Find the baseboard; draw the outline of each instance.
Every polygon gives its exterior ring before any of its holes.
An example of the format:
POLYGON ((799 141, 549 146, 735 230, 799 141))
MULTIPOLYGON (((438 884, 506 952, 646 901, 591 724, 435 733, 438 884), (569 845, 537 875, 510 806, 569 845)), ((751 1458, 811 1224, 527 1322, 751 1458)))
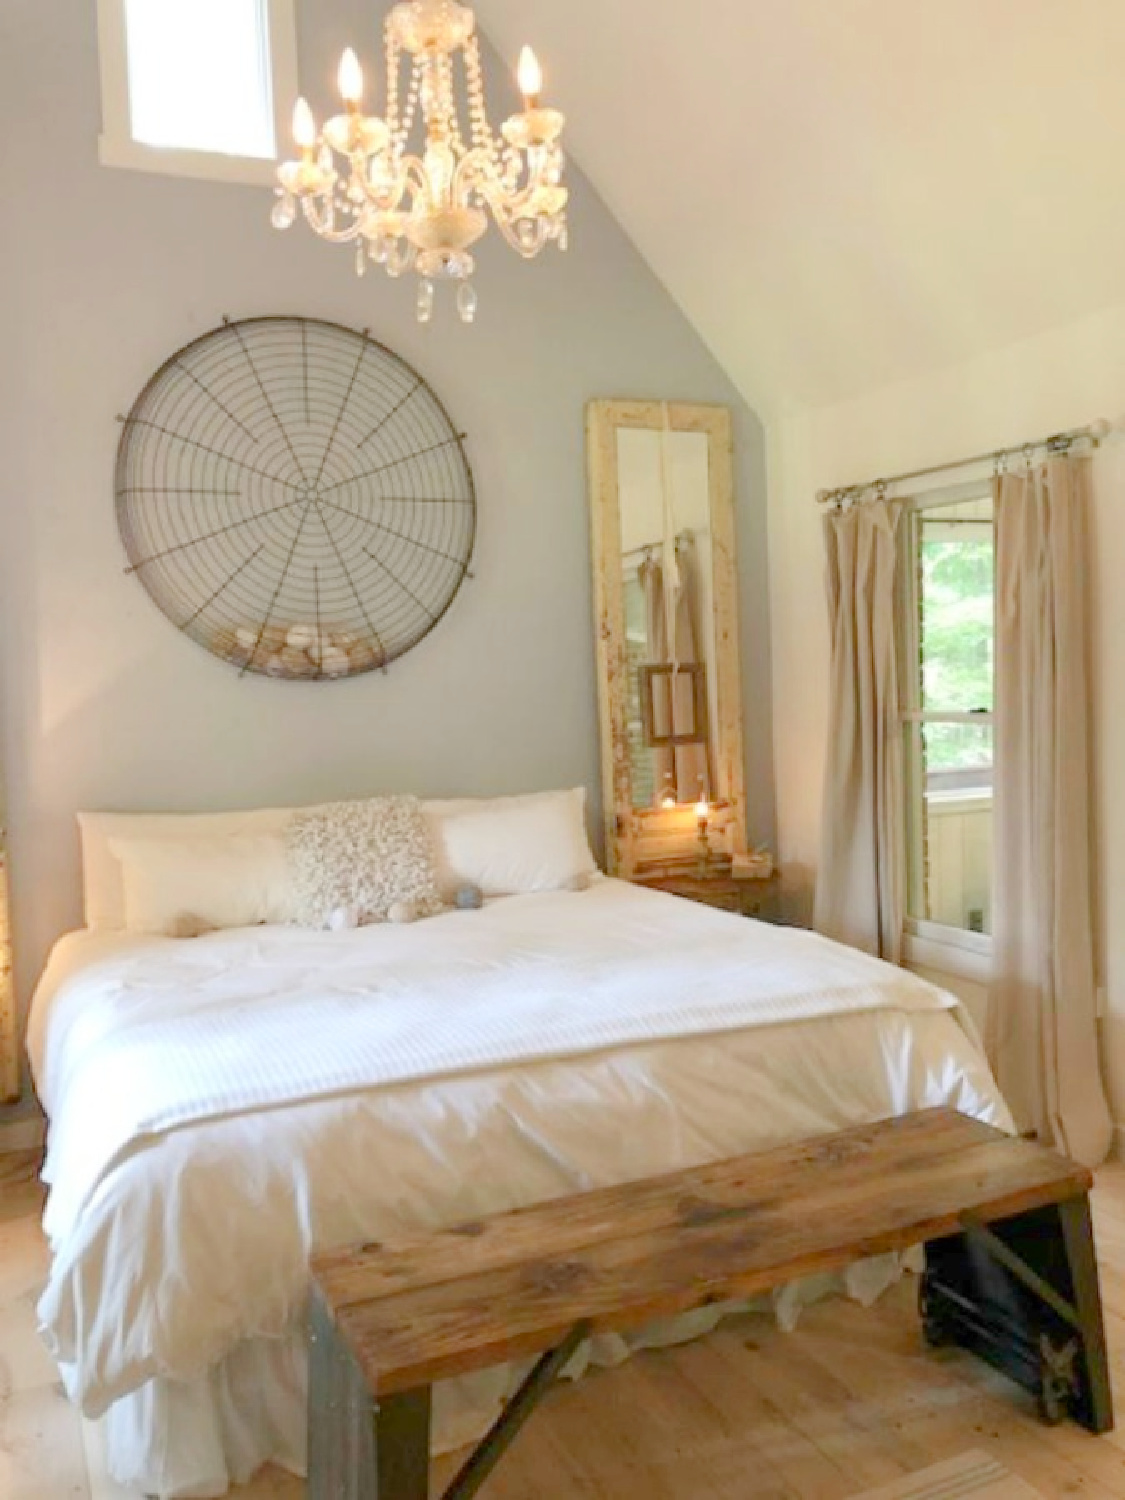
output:
POLYGON ((45 1121, 40 1117, 32 1117, 7 1123, 0 1123, 0 1154, 41 1149, 45 1142, 45 1121))

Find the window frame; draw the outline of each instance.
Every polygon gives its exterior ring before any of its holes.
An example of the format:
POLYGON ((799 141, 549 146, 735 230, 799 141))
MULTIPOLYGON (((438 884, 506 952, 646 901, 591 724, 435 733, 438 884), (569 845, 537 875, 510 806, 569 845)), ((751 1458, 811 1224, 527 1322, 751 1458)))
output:
MULTIPOLYGON (((912 724, 931 722, 956 722, 995 726, 995 710, 984 713, 926 712, 922 709, 916 670, 920 647, 919 633, 917 564, 920 520, 922 513, 993 496, 991 479, 982 479, 922 492, 904 498, 901 581, 898 628, 902 654, 899 719, 904 758, 904 873, 909 890, 911 861, 923 858, 922 843, 912 825, 914 813, 906 794, 909 787, 921 784, 919 767, 909 767, 907 729, 912 724)), ((992 975, 993 936, 912 916, 906 911, 903 926, 903 955, 906 962, 986 984, 992 975)))
MULTIPOLYGON (((262 158, 177 147, 156 146, 137 141, 132 135, 126 26, 126 0, 97 0, 97 26, 102 122, 98 143, 99 162, 105 166, 216 181, 257 185, 275 185, 278 157, 262 158)), ((270 90, 276 145, 279 151, 287 129, 288 114, 299 92, 298 81, 295 0, 264 0, 269 30, 270 90)))

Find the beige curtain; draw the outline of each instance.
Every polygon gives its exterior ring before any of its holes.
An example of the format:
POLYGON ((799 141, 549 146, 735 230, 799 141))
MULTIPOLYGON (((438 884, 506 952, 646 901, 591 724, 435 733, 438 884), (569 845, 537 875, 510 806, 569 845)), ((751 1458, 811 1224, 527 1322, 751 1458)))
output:
POLYGON ((831 651, 829 728, 814 925, 824 934, 895 962, 900 959, 904 910, 904 871, 903 756, 896 645, 896 562, 901 503, 878 499, 843 511, 830 511, 824 516, 831 651))
POLYGON ((1092 903, 1093 844, 1086 601, 1088 589, 1087 532, 1090 485, 1089 457, 1056 456, 1025 473, 1004 474, 996 480, 997 572, 997 674, 994 827, 994 982, 987 1037, 992 1064, 1018 1124, 1091 1166, 1104 1160, 1113 1130, 1101 1077, 1097 1032, 1092 903))
POLYGON ((2 783, 0 786, 0 1104, 18 1099, 20 1090, 20 1056, 15 999, 12 980, 11 953, 9 933, 8 858, 2 783))
MULTIPOLYGON (((659 746, 650 748, 654 772, 654 804, 658 806, 663 793, 671 787, 680 802, 695 801, 702 791, 713 796, 706 737, 702 742, 679 746, 659 746)), ((668 612, 664 595, 664 568, 652 557, 645 558, 638 571, 645 601, 648 652, 647 665, 664 665, 673 661, 668 639, 668 612)), ((688 551, 678 542, 680 581, 673 608, 676 636, 675 662, 684 665, 696 662, 695 598, 695 576, 688 551)), ((661 734, 689 731, 694 719, 693 687, 687 676, 673 683, 670 694, 671 724, 662 710, 662 696, 657 692, 654 702, 654 727, 661 734)))

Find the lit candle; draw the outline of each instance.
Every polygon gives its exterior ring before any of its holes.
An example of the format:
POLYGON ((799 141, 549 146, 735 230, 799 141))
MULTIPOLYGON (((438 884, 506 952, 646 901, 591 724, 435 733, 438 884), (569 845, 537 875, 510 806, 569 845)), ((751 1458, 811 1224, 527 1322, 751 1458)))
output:
POLYGON ((696 818, 700 825, 705 825, 709 817, 709 805, 707 799, 704 797, 697 802, 695 809, 696 818))
POLYGON ((525 109, 529 111, 538 108, 543 81, 541 68, 534 52, 530 46, 524 46, 521 52, 517 72, 518 84, 524 99, 525 109))
POLYGON ((316 144, 317 134, 315 122, 310 106, 305 98, 299 97, 294 108, 292 125, 294 140, 306 156, 310 158, 316 144))
POLYGON ((676 796, 670 792, 665 794, 662 799, 661 806, 665 809, 671 809, 677 807, 677 801, 676 796))
POLYGON ((349 46, 343 53, 340 61, 337 78, 339 90, 346 106, 350 112, 357 111, 362 98, 364 82, 362 69, 355 51, 349 46))

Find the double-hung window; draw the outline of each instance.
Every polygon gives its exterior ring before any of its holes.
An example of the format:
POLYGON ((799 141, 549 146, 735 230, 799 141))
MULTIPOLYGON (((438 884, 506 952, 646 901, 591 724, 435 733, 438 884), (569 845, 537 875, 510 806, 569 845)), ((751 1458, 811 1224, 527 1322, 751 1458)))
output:
POLYGON ((901 617, 907 849, 907 949, 934 962, 938 944, 961 955, 954 967, 985 977, 991 950, 993 863, 992 850, 995 599, 995 538, 991 490, 985 485, 938 497, 917 499, 909 504, 902 536, 905 550, 901 617))
POLYGON ((103 124, 98 153, 103 164, 227 180, 269 183, 273 180, 283 122, 297 92, 293 0, 97 0, 103 124))

